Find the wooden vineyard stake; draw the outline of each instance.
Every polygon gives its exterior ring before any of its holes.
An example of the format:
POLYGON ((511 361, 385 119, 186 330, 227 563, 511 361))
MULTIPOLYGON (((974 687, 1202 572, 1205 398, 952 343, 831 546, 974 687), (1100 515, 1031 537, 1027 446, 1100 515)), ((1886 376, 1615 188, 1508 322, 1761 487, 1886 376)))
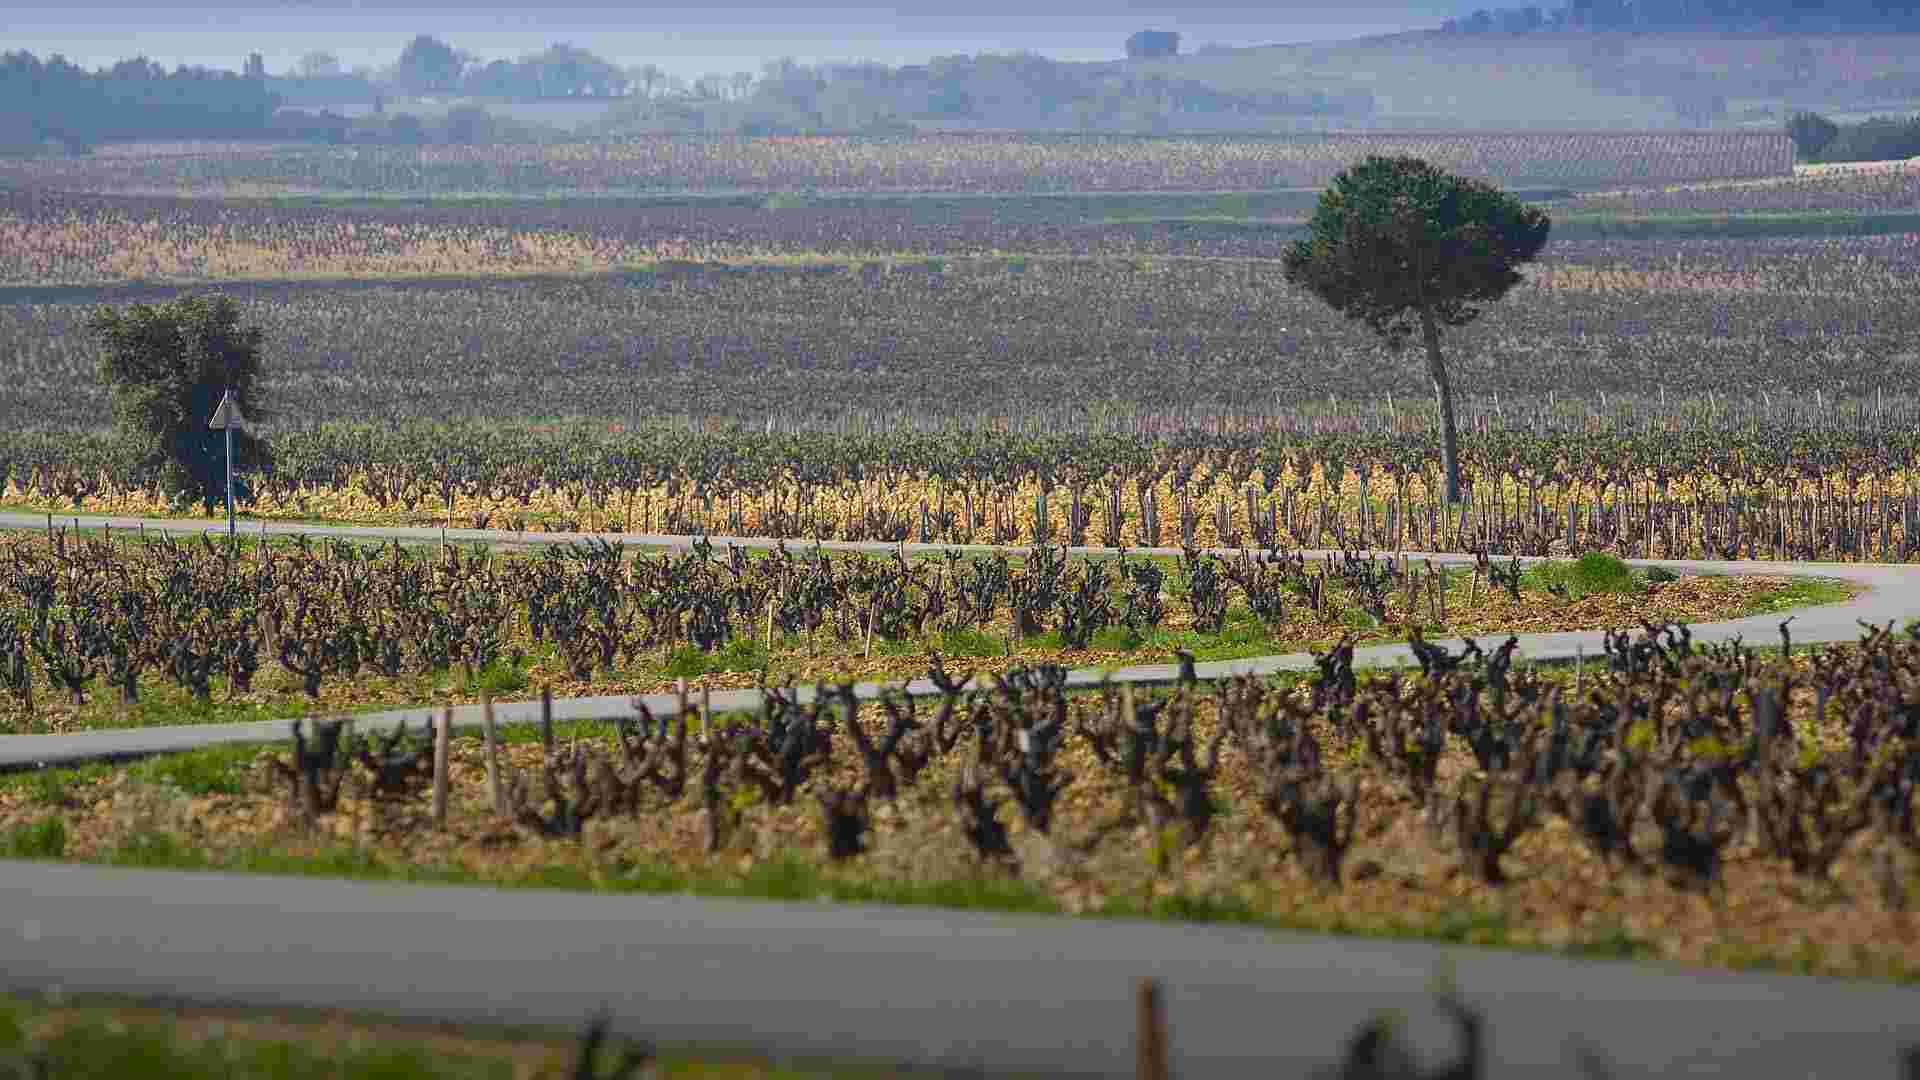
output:
POLYGON ((1163 995, 1159 981, 1151 977, 1138 979, 1136 986, 1136 1080, 1169 1080, 1167 1035, 1165 1023, 1163 995))
POLYGON ((499 747, 493 705, 490 693, 482 692, 483 727, 486 746, 486 764, 489 789, 496 814, 505 815, 507 811, 499 763, 499 747))
POLYGON ((434 754, 433 811, 436 829, 444 831, 447 823, 449 752, 452 706, 448 705, 441 711, 436 721, 434 754))
POLYGON ((541 732, 543 751, 543 761, 551 761, 553 753, 553 731, 552 698, 550 686, 543 686, 541 697, 541 732))

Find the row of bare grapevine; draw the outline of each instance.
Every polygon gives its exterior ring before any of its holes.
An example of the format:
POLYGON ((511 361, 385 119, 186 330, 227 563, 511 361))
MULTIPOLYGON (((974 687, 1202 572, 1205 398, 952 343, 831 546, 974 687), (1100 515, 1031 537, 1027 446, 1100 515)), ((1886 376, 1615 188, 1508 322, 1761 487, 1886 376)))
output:
MULTIPOLYGON (((457 527, 948 543, 1353 548, 1540 554, 1596 548, 1639 557, 1907 559, 1920 539, 1920 423, 1902 405, 1877 409, 1690 414, 1660 424, 1517 409, 1471 416, 1462 454, 1473 505, 1447 512, 1439 505, 1435 440, 1426 421, 1407 415, 1178 429, 1036 434, 970 429, 876 434, 565 426, 545 431, 491 427, 326 425, 273 432, 274 468, 240 474, 241 509, 266 514, 383 517, 457 527)), ((0 493, 61 509, 163 508, 130 445, 110 438, 28 433, 0 438, 0 493)))
POLYGON ((1327 617, 1353 603, 1385 621, 1390 597, 1425 595, 1431 577, 1401 561, 1347 554, 1318 560, 1279 550, 1225 560, 1193 550, 1185 555, 1177 595, 1166 571, 1149 560, 1069 558, 1063 549, 1040 548, 1016 565, 1000 554, 921 560, 777 549, 762 559, 700 543, 681 555, 629 556, 618 543, 597 542, 549 548, 540 558, 494 557, 485 551, 416 553, 395 545, 376 552, 337 542, 245 551, 151 536, 133 545, 55 531, 42 540, 21 535, 0 543, 0 674, 19 707, 33 711, 36 686, 51 686, 77 707, 102 688, 131 706, 154 678, 168 679, 204 703, 221 687, 230 696, 248 693, 262 666, 278 663, 312 699, 329 683, 359 676, 477 672, 520 661, 528 648, 550 647, 574 678, 616 674, 692 646, 703 653, 783 635, 848 643, 922 641, 945 631, 1004 627, 1017 639, 1057 631, 1064 648, 1083 649, 1109 627, 1144 637, 1160 627, 1176 603, 1189 609, 1193 627, 1219 634, 1231 604, 1242 604, 1270 626, 1297 608, 1327 617))
MULTIPOLYGON (((978 681, 936 663, 928 673, 937 690, 926 703, 895 693, 864 702, 847 686, 821 686, 808 704, 789 687, 769 687, 758 715, 719 715, 683 699, 676 716, 657 716, 641 702, 604 737, 586 733, 560 748, 547 727, 544 761, 530 771, 488 765, 492 798, 469 799, 542 838, 578 838, 592 828, 603 848, 630 831, 649 837, 703 833, 708 857, 752 847, 759 822, 801 806, 817 810, 817 839, 827 859, 847 864, 895 844, 923 845, 935 834, 981 865, 1045 883, 1054 872, 1030 859, 1140 861, 1173 878, 1229 843, 1240 860, 1274 858, 1325 889, 1353 889, 1386 872, 1363 838, 1390 835, 1456 864, 1458 875, 1495 890, 1514 886, 1513 865, 1524 861, 1526 881, 1560 880, 1559 900, 1612 910, 1654 886, 1723 896, 1736 876, 1746 890, 1768 885, 1796 904, 1838 872, 1875 882, 1882 911, 1906 911, 1911 885, 1900 865, 1920 853, 1914 818, 1920 751, 1913 687, 1920 684, 1920 645, 1880 628, 1853 647, 1799 651, 1782 625, 1783 654, 1768 659, 1740 645, 1700 647, 1682 625, 1610 635, 1602 663, 1571 687, 1513 661, 1515 642, 1456 654, 1416 640, 1420 675, 1356 673, 1350 645, 1316 654, 1317 670, 1300 689, 1243 677, 1202 687, 1188 672, 1170 695, 1113 686, 1069 696, 1061 668, 1020 668, 978 681), (927 813, 943 820, 934 834, 915 821, 927 813), (1553 827, 1574 844, 1539 841, 1553 827)), ((334 813, 345 782, 380 800, 385 830, 419 827, 432 743, 396 757, 397 734, 370 756, 339 725, 327 724, 276 766, 294 813, 314 820, 334 813)), ((1845 901, 1856 918, 1878 917, 1868 893, 1845 901)))

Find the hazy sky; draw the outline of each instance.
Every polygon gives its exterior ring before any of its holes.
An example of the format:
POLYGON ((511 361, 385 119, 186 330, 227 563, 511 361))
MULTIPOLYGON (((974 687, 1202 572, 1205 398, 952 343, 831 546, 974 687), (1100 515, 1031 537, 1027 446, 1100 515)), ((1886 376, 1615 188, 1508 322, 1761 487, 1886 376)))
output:
POLYGON ((200 64, 237 70, 250 50, 264 54, 269 72, 285 72, 304 51, 327 48, 350 66, 390 64, 412 34, 427 32, 486 59, 511 58, 563 40, 624 64, 651 62, 688 79, 712 71, 758 70, 760 61, 786 55, 807 62, 868 59, 893 64, 922 62, 935 55, 1025 49, 1063 61, 1119 58, 1126 35, 1142 27, 1179 31, 1184 52, 1210 42, 1237 44, 1323 40, 1433 27, 1461 3, 1378 0, 1179 4, 1119 0, 1044 6, 1001 0, 943 3, 909 0, 885 6, 848 3, 772 5, 760 0, 655 3, 566 0, 556 4, 408 0, 395 6, 367 0, 219 0, 175 7, 81 0, 57 5, 28 0, 29 7, 0 9, 0 50, 27 49, 44 58, 57 52, 88 69, 142 54, 167 66, 200 64))

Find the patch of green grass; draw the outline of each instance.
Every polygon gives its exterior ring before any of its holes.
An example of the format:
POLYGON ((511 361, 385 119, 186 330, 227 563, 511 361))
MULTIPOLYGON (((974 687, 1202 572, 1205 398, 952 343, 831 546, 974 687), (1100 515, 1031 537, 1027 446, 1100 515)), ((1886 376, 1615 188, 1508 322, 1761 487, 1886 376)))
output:
POLYGON ((1427 923, 1396 924, 1396 930, 1402 925, 1418 927, 1412 936, 1449 943, 1489 946, 1509 946, 1513 945, 1511 922, 1503 912, 1466 908, 1462 908, 1442 913, 1427 923))
POLYGON ((73 713, 77 726, 88 729, 166 726, 213 723, 237 723, 295 719, 312 713, 315 706, 302 695, 291 694, 263 701, 228 701, 224 678, 212 678, 213 694, 204 702, 170 681, 149 678, 142 683, 140 701, 130 706, 121 704, 112 689, 96 684, 88 695, 88 702, 73 713))
POLYGON ((66 833, 63 819, 56 814, 27 824, 12 826, 0 839, 0 855, 9 858, 25 858, 58 859, 65 855, 66 833))
POLYGON ((708 673, 752 673, 765 668, 770 662, 769 654, 763 642, 752 637, 742 636, 733 639, 709 657, 708 673))
POLYGON ((88 1017, 61 1026, 51 1037, 35 1039, 26 1034, 28 1009, 10 1004, 0 1022, 0 1059, 19 1062, 20 1075, 67 1078, 120 1076, 196 1080, 285 1080, 321 1076, 392 1080, 428 1080, 460 1078, 509 1080, 518 1073, 512 1060, 499 1055, 487 1057, 453 1051, 418 1040, 366 1043, 359 1040, 342 1040, 326 1048, 282 1040, 229 1039, 181 1040, 167 1027, 157 1023, 127 1024, 109 1016, 88 1017))
POLYGON ((924 656, 926 652, 926 646, 921 640, 908 636, 895 639, 887 639, 876 634, 872 643, 872 654, 885 657, 924 656))
POLYGON ((1267 922, 1266 917, 1242 898, 1230 896, 1202 895, 1179 892, 1156 898, 1148 907, 1148 915, 1155 920, 1194 923, 1218 923, 1248 925, 1261 925, 1267 922))
POLYGON ((1103 628, 1095 633, 1089 640, 1092 649, 1103 652, 1129 652, 1138 651, 1147 640, 1127 626, 1118 625, 1103 628))
POLYGON ((763 643, 751 637, 735 637, 721 648, 709 653, 690 645, 675 650, 661 670, 667 678, 693 678, 712 673, 754 673, 768 666, 770 657, 763 643))
POLYGON ((1006 644, 1004 638, 970 627, 956 627, 942 630, 935 641, 935 649, 945 657, 972 657, 977 658, 996 657, 1004 654, 1006 644))
POLYGON ((1635 936, 1622 925, 1614 925, 1603 929, 1586 938, 1570 942, 1563 950, 1570 955, 1583 958, 1624 960, 1643 959, 1656 954, 1656 949, 1652 943, 1635 936))
POLYGON ((522 666, 499 660, 475 671, 470 675, 463 674, 460 683, 463 692, 470 695, 486 694, 496 699, 526 690, 530 683, 527 673, 522 666))
POLYGON ((682 894, 786 901, 863 903, 1031 913, 1059 913, 1059 903, 1036 886, 1014 878, 992 876, 942 880, 870 878, 836 872, 788 855, 758 862, 744 874, 690 874, 664 864, 637 861, 605 866, 559 863, 503 874, 484 874, 458 866, 393 860, 370 849, 339 845, 301 856, 265 847, 233 849, 214 855, 164 832, 152 831, 128 836, 100 861, 114 866, 145 869, 201 870, 446 885, 497 886, 575 891, 653 894, 682 894))
POLYGON ((1020 639, 1020 650, 1058 650, 1064 648, 1064 644, 1061 634, 1058 630, 1052 630, 1033 635, 1028 635, 1020 639))
POLYGON ((1778 588, 1770 589, 1755 596, 1743 615, 1760 615, 1789 608, 1845 602, 1857 591, 1847 583, 1831 579, 1794 577, 1778 588))
POLYGON ((231 744, 208 747, 189 752, 151 757, 131 767, 131 775, 148 782, 172 786, 189 795, 234 795, 242 792, 241 776, 260 754, 260 746, 231 744))
POLYGON ((73 797, 75 787, 110 776, 114 768, 104 762, 71 768, 45 768, 0 774, 0 790, 20 790, 25 792, 27 798, 38 805, 56 808, 66 807, 73 797))
POLYGON ((1575 560, 1554 560, 1531 564, 1523 573, 1523 584, 1542 591, 1564 590, 1572 600, 1591 595, 1636 595, 1644 590, 1644 580, 1616 556, 1601 552, 1587 552, 1575 560))
MULTIPOLYGON (((125 1076, 174 1080, 306 1080, 313 1077, 358 1080, 509 1080, 537 1068, 542 1076, 563 1076, 578 1055, 578 1033, 537 1028, 463 1024, 455 1031, 396 1022, 376 1015, 277 1009, 267 1012, 186 1007, 120 995, 51 995, 0 997, 0 1074, 57 1078, 125 1076)), ((746 1052, 681 1046, 660 1051, 641 1075, 746 1080, 817 1080, 918 1075, 910 1070, 836 1062, 767 1062, 746 1052)), ((600 1054, 602 1066, 616 1055, 621 1042, 617 1037, 600 1054)))
POLYGON ((1360 630, 1369 630, 1378 625, 1376 620, 1367 612, 1357 607, 1344 609, 1340 615, 1340 621, 1343 626, 1360 630))
POLYGON ((1148 632, 1139 647, 1171 653, 1180 650, 1192 653, 1198 662, 1235 660, 1295 651, 1297 647, 1283 645, 1263 624, 1254 621, 1237 623, 1228 622, 1219 634, 1205 634, 1191 629, 1176 631, 1158 629, 1148 632))
POLYGON ((676 678, 697 678, 707 672, 708 655, 694 646, 688 645, 675 650, 671 655, 663 670, 665 675, 676 678))

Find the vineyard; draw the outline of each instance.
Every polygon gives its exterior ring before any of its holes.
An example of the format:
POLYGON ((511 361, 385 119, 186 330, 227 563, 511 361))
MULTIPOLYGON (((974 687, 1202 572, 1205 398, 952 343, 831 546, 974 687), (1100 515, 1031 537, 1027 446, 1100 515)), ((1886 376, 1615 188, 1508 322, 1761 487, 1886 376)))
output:
MULTIPOLYGON (((243 509, 264 516, 504 527, 887 541, 1337 547, 1545 554, 1596 546, 1625 555, 1903 560, 1916 551, 1914 353, 1913 245, 1894 239, 1567 242, 1501 310, 1448 338, 1449 361, 1472 394, 1464 414, 1466 471, 1480 496, 1464 518, 1441 514, 1433 499, 1437 440, 1417 356, 1385 354, 1364 331, 1278 284, 1269 265, 1221 260, 1010 260, 803 270, 684 268, 598 281, 235 286, 268 339, 273 469, 243 478, 243 509)), ((37 426, 0 435, 0 491, 16 505, 55 510, 168 511, 124 445, 96 431, 107 414, 77 302, 0 306, 0 408, 37 426)))
MULTIPOLYGON (((621 269, 684 271, 737 264, 875 266, 930 258, 975 259, 994 267, 1036 258, 1272 260, 1299 234, 1315 198, 1244 195, 901 199, 826 199, 770 208, 763 200, 554 200, 531 204, 290 206, 207 200, 0 191, 0 286, 29 287, 281 280, 609 273, 621 269)), ((1634 266, 1650 251, 1662 248, 1666 271, 1680 254, 1679 287, 1700 290, 1750 289, 1800 291, 1816 287, 1810 273, 1774 255, 1781 245, 1820 252, 1819 241, 1792 239, 1744 252, 1720 237, 1669 237, 1652 244, 1581 238, 1582 221, 1602 230, 1614 214, 1630 224, 1649 214, 1779 212, 1831 214, 1910 209, 1912 192, 1897 186, 1875 197, 1859 190, 1835 199, 1782 186, 1578 198, 1565 203, 1574 223, 1540 268, 1634 266)), ((1864 248, 1874 266, 1910 260, 1903 237, 1893 235, 1864 248)))
POLYGON ((925 191, 958 192, 1105 191, 1247 191, 1318 187, 1366 154, 1413 154, 1455 172, 1510 183, 1596 184, 1783 175, 1792 173, 1792 145, 1784 132, 1360 132, 1325 135, 1166 137, 938 133, 905 137, 819 136, 815 137, 663 136, 553 145, 279 148, 246 153, 154 154, 0 162, 0 186, 130 194, 254 195, 291 192, 560 194, 582 192, 697 191, 925 191))
POLYGON ((571 693, 660 692, 678 678, 733 689, 794 679, 910 677, 942 653, 990 670, 1043 662, 1071 666, 1253 656, 1435 634, 1567 629, 1739 615, 1794 602, 1780 579, 1642 576, 1599 556, 1532 567, 1484 559, 1471 570, 1355 553, 1313 558, 1282 548, 1228 558, 1189 549, 1180 560, 1075 557, 1045 546, 1022 558, 949 552, 910 559, 780 548, 764 555, 700 544, 683 554, 630 555, 618 543, 575 544, 537 556, 359 547, 338 541, 240 549, 153 536, 87 539, 58 530, 0 540, 0 719, 19 731, 137 723, 151 714, 198 719, 461 698, 543 682, 571 693))
MULTIPOLYGON (((1281 283, 1273 261, 1212 259, 1000 257, 813 267, 675 267, 578 281, 243 283, 224 288, 264 330, 273 404, 304 421, 505 420, 586 416, 630 425, 677 417, 787 428, 836 423, 847 415, 969 422, 1006 418, 1082 429, 1102 416, 1284 415, 1337 401, 1372 412, 1429 399, 1418 355, 1388 355, 1364 329, 1281 283)), ((1904 397, 1920 366, 1914 305, 1905 302, 1917 250, 1900 237, 1843 240, 1566 241, 1498 310, 1446 339, 1450 363, 1469 399, 1485 407, 1550 400, 1655 405, 1741 390, 1739 408, 1794 399, 1904 397)), ((178 292, 31 290, 0 307, 0 413, 69 432, 104 426, 105 395, 93 381, 94 349, 82 329, 93 303, 165 298, 178 292)))
MULTIPOLYGON (((1097 255, 1189 255, 1276 258, 1285 230, 1225 225, 1209 228, 1174 222, 1105 223, 1100 215, 1191 211, 1195 202, 1170 197, 1096 201, 918 200, 882 205, 811 205, 773 209, 758 205, 623 204, 606 200, 554 201, 531 205, 284 207, 176 198, 107 197, 0 191, 0 284, 36 286, 275 278, 429 275, 457 276, 600 272, 626 267, 768 262, 864 261, 902 256, 1097 255)), ((1311 198, 1291 200, 1291 214, 1310 212, 1311 198)))
MULTIPOLYGON (((1431 434, 1423 432, 1248 433, 1021 437, 984 431, 857 436, 671 432, 527 435, 479 428, 393 432, 337 427, 282 434, 272 443, 280 460, 271 471, 245 474, 245 510, 265 516, 486 528, 927 543, 1346 548, 1532 555, 1602 550, 1628 557, 1908 561, 1920 548, 1920 499, 1910 434, 1896 443, 1889 426, 1838 430, 1817 449, 1758 427, 1731 430, 1704 423, 1688 429, 1486 431, 1467 441, 1466 472, 1479 496, 1453 513, 1442 508, 1431 434)), ((4 452, 16 505, 127 513, 172 513, 112 441, 16 440, 4 452)))
POLYGON ((1920 332, 1914 235, 1632 238, 1574 224, 1679 216, 1909 213, 1914 171, 1796 174, 1785 134, 1721 131, 1186 137, 659 137, 538 146, 384 148, 181 146, 0 163, 0 507, 45 515, 46 528, 0 535, 0 732, 293 719, 293 745, 0 778, 0 853, 161 868, 296 869, 599 889, 966 903, 1039 912, 1208 920, 1909 981, 1917 978, 1920 627, 1866 626, 1858 643, 1807 648, 1785 610, 1854 594, 1835 581, 1630 570, 1623 558, 1907 562, 1920 555, 1920 332), (1412 154, 1470 176, 1557 188, 1570 226, 1506 299, 1444 341, 1460 404, 1463 504, 1442 501, 1438 425, 1425 365, 1281 281, 1279 257, 1327 180, 1365 153, 1412 154), (264 331, 260 464, 236 475, 242 541, 58 529, 64 514, 191 515, 113 421, 86 324, 99 305, 170 299, 212 282, 264 331), (611 723, 497 732, 356 734, 354 712, 526 698, 677 693, 611 723), (559 533, 537 551, 246 537, 253 518, 559 533), (1515 662, 1521 633, 1605 629, 1605 648, 1561 669, 1515 662), (1695 642, 1687 624, 1779 611, 1779 649, 1695 642), (1198 679, 1195 663, 1308 652, 1300 677, 1198 679), (1168 663, 1171 687, 1067 686, 1066 671, 1168 663), (1357 645, 1408 641, 1419 670, 1355 671, 1357 645), (708 692, 753 689, 755 713, 717 713, 708 692), (826 550, 826 540, 928 545, 877 553, 826 550), (926 677, 929 697, 852 688, 926 677))
POLYGON ((293 747, 235 766, 232 753, 127 770, 58 775, 0 789, 0 814, 47 856, 215 868, 267 853, 329 856, 362 872, 426 863, 482 881, 579 880, 593 888, 722 889, 772 875, 844 896, 993 894, 1024 909, 1124 915, 1164 912, 1341 932, 1415 933, 1596 955, 1910 979, 1920 968, 1908 910, 1920 857, 1912 816, 1920 742, 1906 698, 1920 671, 1920 646, 1882 628, 1853 648, 1795 649, 1769 659, 1736 645, 1699 648, 1679 626, 1618 634, 1584 672, 1545 673, 1512 663, 1512 644, 1460 654, 1422 645, 1419 673, 1355 673, 1350 646, 1331 648, 1299 686, 1243 679, 1158 693, 1113 688, 1070 696, 1058 667, 1021 667, 974 680, 964 668, 933 666, 937 697, 864 702, 830 685, 809 705, 776 687, 757 715, 717 715, 686 698, 676 715, 636 714, 523 742, 394 734, 364 740, 334 721, 295 727, 293 747), (445 788, 433 785, 438 754, 448 762, 445 788))

